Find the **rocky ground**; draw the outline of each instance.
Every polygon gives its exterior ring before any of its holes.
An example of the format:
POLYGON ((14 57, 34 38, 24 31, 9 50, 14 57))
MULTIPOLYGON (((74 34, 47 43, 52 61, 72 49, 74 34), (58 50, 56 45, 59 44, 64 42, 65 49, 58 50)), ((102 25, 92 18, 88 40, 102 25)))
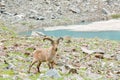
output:
MULTIPOLYGON (((118 41, 106 40, 95 38, 91 39, 77 38, 72 38, 68 37, 64 38, 64 40, 60 42, 59 47, 56 58, 56 64, 54 72, 50 72, 46 63, 43 63, 40 68, 41 69, 41 73, 35 73, 36 71, 36 65, 33 66, 31 70, 31 73, 27 73, 28 68, 32 60, 32 53, 36 48, 47 47, 51 46, 52 45, 48 42, 50 41, 43 41, 41 37, 20 37, 18 36, 13 32, 5 27, 2 27, 0 33, 0 80, 119 80, 120 78, 120 42, 118 41), (105 52, 103 53, 105 54, 96 53, 86 57, 88 54, 83 53, 83 52, 80 47, 84 45, 87 45, 90 50, 96 49, 100 49, 105 52), (51 74, 55 73, 56 70, 57 72, 58 73, 53 75, 59 75, 57 78, 51 77, 45 74, 51 74)), ((2 23, 0 26, 3 26, 2 23)), ((52 38, 55 39, 57 38, 52 38)))
POLYGON ((1 21, 3 21, 6 25, 7 26, 14 30, 18 32, 25 30, 29 30, 31 29, 44 27, 49 26, 63 25, 72 24, 79 24, 82 22, 88 22, 104 20, 108 20, 112 14, 120 14, 120 0, 0 0, 0 17, 1 21))

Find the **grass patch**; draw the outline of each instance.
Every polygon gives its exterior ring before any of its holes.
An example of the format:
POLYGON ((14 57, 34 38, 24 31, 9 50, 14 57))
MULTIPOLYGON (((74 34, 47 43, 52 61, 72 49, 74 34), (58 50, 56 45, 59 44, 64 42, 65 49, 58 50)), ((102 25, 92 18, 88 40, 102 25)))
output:
POLYGON ((31 76, 30 75, 30 79, 33 80, 37 80, 38 79, 40 74, 39 73, 31 76))
POLYGON ((14 71, 12 70, 2 70, 4 71, 0 71, 0 76, 2 74, 6 74, 11 76, 14 75, 14 71))
POLYGON ((9 78, 4 78, 0 77, 0 80, 12 80, 9 78))
POLYGON ((120 14, 115 14, 111 15, 112 18, 115 19, 120 18, 120 14))
POLYGON ((32 48, 26 48, 26 51, 31 51, 31 52, 35 50, 32 48))

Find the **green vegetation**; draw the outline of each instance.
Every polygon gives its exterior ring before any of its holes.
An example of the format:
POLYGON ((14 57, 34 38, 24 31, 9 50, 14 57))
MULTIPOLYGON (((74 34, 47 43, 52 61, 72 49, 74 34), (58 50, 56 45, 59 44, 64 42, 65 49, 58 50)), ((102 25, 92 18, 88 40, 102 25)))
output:
POLYGON ((115 14, 111 15, 112 18, 115 19, 120 18, 120 14, 115 14))

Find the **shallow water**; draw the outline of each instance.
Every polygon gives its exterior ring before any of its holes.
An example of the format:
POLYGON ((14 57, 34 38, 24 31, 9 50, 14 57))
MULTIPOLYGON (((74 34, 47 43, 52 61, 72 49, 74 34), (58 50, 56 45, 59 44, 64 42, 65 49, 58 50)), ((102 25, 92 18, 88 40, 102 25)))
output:
MULTIPOLYGON (((120 40, 120 31, 102 31, 92 32, 86 31, 88 32, 75 31, 65 30, 62 29, 58 30, 47 31, 41 30, 37 30, 35 31, 39 31, 49 36, 59 37, 68 36, 74 37, 77 38, 81 38, 79 37, 86 38, 96 38, 94 37, 105 39, 116 40, 120 40)), ((32 31, 28 31, 20 33, 20 35, 23 35, 30 36, 32 31)))

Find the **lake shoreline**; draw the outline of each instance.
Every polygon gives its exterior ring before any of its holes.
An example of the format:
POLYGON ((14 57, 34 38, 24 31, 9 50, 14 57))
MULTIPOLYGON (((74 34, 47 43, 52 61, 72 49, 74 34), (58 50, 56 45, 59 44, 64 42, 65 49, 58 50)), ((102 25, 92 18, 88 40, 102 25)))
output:
POLYGON ((93 22, 86 25, 74 25, 60 26, 48 27, 42 28, 46 31, 48 31, 57 30, 64 29, 74 31, 94 31, 92 32, 97 31, 120 31, 120 19, 114 19, 106 21, 93 22))

